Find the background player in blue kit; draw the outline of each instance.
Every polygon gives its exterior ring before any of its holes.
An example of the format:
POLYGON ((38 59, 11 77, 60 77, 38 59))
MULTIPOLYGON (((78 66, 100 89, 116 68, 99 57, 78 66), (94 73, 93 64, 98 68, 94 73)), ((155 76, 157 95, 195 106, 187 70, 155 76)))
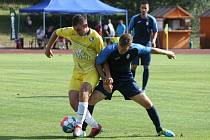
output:
POLYGON ((94 106, 98 102, 106 98, 111 100, 112 95, 115 90, 117 90, 123 95, 125 99, 130 99, 134 101, 144 107, 147 111, 150 118, 155 126, 158 135, 163 135, 168 137, 172 137, 176 135, 172 131, 165 129, 161 127, 159 117, 154 106, 152 102, 146 94, 140 90, 135 81, 132 74, 130 67, 132 60, 136 58, 139 55, 144 54, 155 53, 160 54, 167 55, 169 59, 175 58, 175 54, 173 52, 151 47, 145 47, 139 44, 132 43, 132 38, 130 34, 124 34, 120 37, 119 44, 115 44, 108 46, 104 49, 100 53, 96 60, 96 66, 100 75, 102 79, 96 87, 93 93, 89 99, 89 106, 94 106))
MULTIPOLYGON (((129 24, 129 32, 132 32, 133 36, 133 43, 137 43, 143 45, 147 47, 156 47, 156 40, 158 32, 156 19, 148 13, 149 9, 149 5, 148 1, 144 0, 143 0, 140 5, 140 13, 132 17, 129 24)), ((151 59, 151 57, 150 53, 148 54, 142 54, 138 57, 132 62, 132 72, 134 77, 135 77, 135 73, 137 66, 138 64, 139 66, 139 58, 141 58, 141 65, 143 65, 144 71, 143 69, 142 86, 142 90, 145 90, 149 77, 149 67, 151 59)))

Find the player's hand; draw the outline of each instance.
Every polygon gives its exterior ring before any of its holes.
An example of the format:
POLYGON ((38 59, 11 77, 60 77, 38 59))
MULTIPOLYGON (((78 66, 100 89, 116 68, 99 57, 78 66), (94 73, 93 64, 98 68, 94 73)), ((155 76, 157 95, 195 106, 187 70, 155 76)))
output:
POLYGON ((105 90, 109 93, 112 93, 113 85, 111 84, 103 83, 103 86, 105 90))
POLYGON ((106 76, 105 81, 107 84, 112 84, 113 82, 113 81, 112 77, 107 77, 106 76))
POLYGON ((111 77, 106 77, 103 81, 103 86, 106 91, 110 93, 112 93, 113 85, 112 86, 113 80, 111 77))
POLYGON ((45 51, 45 55, 49 58, 53 57, 53 54, 51 50, 50 49, 46 49, 45 51))
POLYGON ((176 56, 174 52, 170 51, 168 51, 167 57, 170 59, 175 59, 176 56))

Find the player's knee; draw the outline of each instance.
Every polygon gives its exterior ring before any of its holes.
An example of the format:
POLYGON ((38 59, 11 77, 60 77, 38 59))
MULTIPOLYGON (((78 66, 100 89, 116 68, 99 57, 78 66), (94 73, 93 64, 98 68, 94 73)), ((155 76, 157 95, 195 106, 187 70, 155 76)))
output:
POLYGON ((148 102, 148 103, 145 104, 145 109, 150 109, 153 105, 153 104, 148 102))
POLYGON ((146 97, 148 96, 145 94, 140 95, 144 98, 142 98, 143 100, 143 107, 146 109, 150 109, 153 105, 152 101, 148 98, 150 97, 146 97))
POLYGON ((89 96, 90 92, 80 92, 79 95, 79 101, 82 102, 88 102, 89 98, 89 96))
POLYGON ((148 98, 147 98, 144 103, 145 110, 146 109, 150 109, 153 105, 152 101, 148 98))
POLYGON ((89 84, 91 83, 85 82, 81 85, 80 90, 80 92, 83 93, 87 92, 90 93, 92 89, 92 86, 89 84))

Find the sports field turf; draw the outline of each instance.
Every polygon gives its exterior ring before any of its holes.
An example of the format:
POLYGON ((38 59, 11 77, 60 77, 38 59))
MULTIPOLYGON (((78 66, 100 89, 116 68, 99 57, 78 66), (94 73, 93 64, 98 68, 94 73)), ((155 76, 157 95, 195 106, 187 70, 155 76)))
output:
MULTIPOLYGON (((163 126, 174 131, 178 135, 174 138, 157 137, 152 123, 149 119, 145 110, 132 101, 124 101, 122 97, 119 93, 115 93, 112 101, 101 101, 95 108, 94 116, 97 121, 102 124, 104 131, 94 139, 110 140, 108 139, 117 139, 156 140, 166 139, 187 140, 206 140, 210 139, 210 55, 177 55, 177 60, 169 60, 164 56, 153 55, 152 59, 151 72, 146 95, 150 96, 159 112, 163 126)), ((69 106, 67 94, 68 84, 68 80, 71 74, 71 70, 73 66, 71 55, 55 55, 53 59, 48 59, 42 54, 0 54, 0 139, 4 140, 23 139, 57 139, 72 139, 71 134, 67 134, 62 131, 59 125, 59 121, 65 115, 74 115, 69 106)), ((141 85, 141 79, 142 67, 139 66, 137 76, 138 85, 141 85)))

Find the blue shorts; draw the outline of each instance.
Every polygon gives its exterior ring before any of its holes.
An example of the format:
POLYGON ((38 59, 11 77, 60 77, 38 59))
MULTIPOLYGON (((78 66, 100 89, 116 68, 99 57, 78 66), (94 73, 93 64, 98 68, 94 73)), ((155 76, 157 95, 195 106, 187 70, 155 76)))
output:
POLYGON ((131 64, 134 65, 139 65, 139 58, 141 58, 141 65, 146 65, 146 66, 150 65, 151 59, 151 54, 150 53, 148 54, 142 54, 134 59, 131 64))
POLYGON ((105 99, 111 100, 113 92, 117 90, 123 95, 125 100, 130 100, 130 97, 132 97, 136 95, 141 94, 141 91, 134 80, 133 79, 128 81, 114 82, 113 84, 113 88, 112 93, 108 93, 103 87, 103 81, 100 80, 99 84, 96 86, 95 90, 97 90, 103 93, 106 97, 105 99))
MULTIPOLYGON (((147 54, 142 54, 137 57, 133 60, 131 64, 135 65, 139 65, 139 58, 141 58, 141 65, 148 65, 146 66, 150 65, 151 59, 151 54, 149 53, 147 54)), ((150 41, 149 43, 148 43, 145 45, 143 46, 149 47, 153 46, 152 45, 150 41)))

